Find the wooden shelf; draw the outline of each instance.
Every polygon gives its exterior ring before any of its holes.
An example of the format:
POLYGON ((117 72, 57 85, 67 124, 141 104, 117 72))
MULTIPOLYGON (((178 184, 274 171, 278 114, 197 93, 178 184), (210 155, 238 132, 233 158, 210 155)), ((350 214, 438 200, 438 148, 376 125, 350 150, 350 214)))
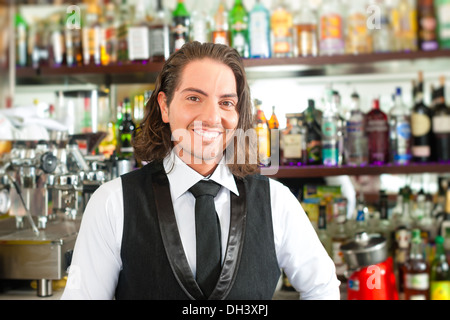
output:
POLYGON ((377 166, 373 165, 356 167, 347 165, 332 167, 323 166, 319 165, 315 166, 304 166, 300 167, 280 166, 277 171, 276 168, 271 168, 267 171, 269 169, 262 168, 260 172, 274 178, 304 178, 321 177, 343 175, 369 175, 392 174, 410 174, 433 173, 450 173, 450 163, 446 164, 440 163, 415 163, 408 165, 391 165, 377 166), (275 175, 270 173, 276 171, 275 175))
MULTIPOLYGON (((261 59, 243 59, 244 65, 249 73, 254 77, 277 77, 283 74, 285 68, 295 69, 301 67, 302 72, 293 74, 300 76, 326 74, 325 68, 335 68, 342 66, 341 74, 356 72, 354 68, 350 70, 343 67, 351 65, 364 71, 373 73, 374 69, 366 69, 362 66, 371 66, 385 62, 401 62, 408 63, 418 60, 426 62, 430 59, 447 61, 450 57, 450 50, 427 51, 421 51, 406 53, 395 52, 391 53, 385 53, 353 55, 320 56, 316 57, 277 58, 261 59)), ((157 75, 162 69, 163 62, 150 62, 146 64, 135 63, 119 64, 104 66, 79 66, 73 67, 63 66, 57 67, 43 66, 37 69, 29 67, 17 68, 17 78, 19 84, 63 83, 72 82, 78 83, 91 82, 108 84, 113 83, 128 83, 155 80, 157 75)))

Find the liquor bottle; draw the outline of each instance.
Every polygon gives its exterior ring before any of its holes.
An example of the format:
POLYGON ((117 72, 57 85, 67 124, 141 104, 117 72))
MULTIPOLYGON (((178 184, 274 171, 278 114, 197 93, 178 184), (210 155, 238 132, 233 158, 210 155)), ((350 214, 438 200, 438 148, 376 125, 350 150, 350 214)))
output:
POLYGON ((346 20, 346 39, 345 43, 346 47, 346 53, 351 54, 362 54, 369 53, 373 52, 372 34, 370 29, 367 26, 366 1, 357 0, 353 0, 350 5, 348 14, 346 20))
POLYGON ((221 44, 229 45, 229 33, 228 16, 228 12, 225 0, 220 0, 217 9, 214 14, 212 23, 211 32, 211 42, 221 44))
POLYGON ((431 263, 430 268, 430 300, 450 300, 450 269, 445 252, 443 244, 445 239, 441 236, 435 237, 436 251, 435 257, 431 263))
POLYGON ((335 265, 336 270, 336 274, 338 278, 342 283, 347 281, 346 277, 347 265, 344 260, 342 252, 340 248, 342 244, 346 243, 350 238, 349 233, 347 229, 347 224, 346 211, 342 211, 337 214, 334 218, 332 224, 331 232, 332 252, 332 259, 335 265))
POLYGON ((142 120, 143 120, 144 116, 144 107, 145 109, 144 102, 144 95, 142 94, 136 94, 134 97, 134 104, 133 111, 133 115, 132 117, 135 124, 139 125, 142 120))
POLYGON ((380 110, 379 100, 374 98, 372 108, 366 115, 365 118, 365 128, 367 136, 368 142, 368 164, 383 165, 389 163, 389 136, 388 117, 384 112, 380 110))
POLYGON ((149 39, 150 61, 155 62, 161 62, 168 59, 170 54, 170 21, 171 19, 170 14, 163 6, 162 0, 158 0, 156 10, 152 20, 149 25, 149 39))
POLYGON ((27 64, 27 39, 28 27, 26 22, 20 12, 17 12, 15 16, 15 32, 16 40, 15 38, 16 54, 16 66, 21 67, 25 67, 27 64))
POLYGON ((294 44, 294 56, 301 56, 305 57, 310 56, 317 56, 319 51, 318 38, 318 24, 317 15, 316 11, 311 8, 310 2, 306 0, 302 0, 300 5, 300 9, 295 13, 293 17, 294 33, 294 39, 296 40, 294 44))
POLYGON ((317 232, 319 239, 321 242, 327 253, 331 256, 332 256, 332 245, 331 238, 327 229, 327 220, 326 207, 326 203, 320 203, 319 206, 319 212, 318 221, 317 232))
POLYGON ((149 24, 147 20, 146 11, 144 0, 139 0, 135 7, 135 15, 132 23, 128 29, 128 58, 130 62, 141 63, 146 64, 149 60, 150 56, 149 41, 149 24))
POLYGON ((48 58, 50 66, 54 67, 58 67, 66 63, 66 52, 64 38, 63 30, 64 26, 64 20, 61 14, 54 14, 49 18, 50 24, 50 39, 49 54, 48 58))
POLYGON ((171 52, 178 51, 185 43, 189 41, 189 32, 191 19, 190 18, 190 14, 185 5, 183 0, 177 0, 177 4, 175 8, 172 13, 172 39, 171 52))
POLYGON ((98 18, 98 12, 99 8, 93 3, 88 6, 86 17, 86 23, 82 31, 83 61, 84 65, 101 65, 100 56, 100 48, 101 30, 98 18))
POLYGON ((82 66, 83 64, 82 36, 82 31, 81 26, 73 26, 67 27, 67 25, 64 29, 64 36, 66 52, 66 62, 67 66, 82 66))
POLYGON ((315 101, 312 99, 308 99, 308 106, 305 112, 306 137, 307 151, 307 164, 312 165, 322 164, 322 142, 321 127, 315 115, 315 101))
POLYGON ((116 151, 117 147, 117 135, 118 131, 117 120, 117 114, 114 112, 110 112, 110 118, 107 124, 105 129, 107 135, 106 136, 102 141, 99 146, 99 152, 104 155, 107 159, 110 159, 116 151))
POLYGON ((271 56, 270 29, 271 31, 270 18, 270 13, 269 11, 260 0, 257 0, 253 8, 249 13, 249 34, 250 54, 250 58, 270 58, 271 56))
MULTIPOLYGON (((341 102, 341 97, 338 91, 334 90, 332 92, 333 105, 334 104, 337 111, 338 116, 337 125, 337 142, 338 156, 338 160, 337 164, 340 165, 344 164, 346 162, 344 149, 345 147, 345 137, 346 131, 345 127, 346 123, 345 118, 345 113, 343 113, 343 108, 341 102)), ((347 116, 349 117, 350 112, 347 116)))
POLYGON ((271 21, 271 26, 273 42, 272 46, 273 48, 273 57, 293 57, 293 17, 289 6, 287 1, 283 0, 276 0, 274 6, 272 10, 271 21))
POLYGON ((326 95, 326 102, 325 109, 323 112, 321 128, 322 136, 322 163, 327 166, 334 166, 338 165, 339 158, 338 141, 338 124, 339 118, 338 113, 335 102, 332 96, 332 90, 328 88, 326 95))
POLYGON ((395 100, 394 105, 389 112, 390 150, 394 164, 404 165, 410 163, 412 157, 411 152, 411 137, 410 114, 403 102, 402 97, 402 92, 400 86, 396 90, 395 100))
POLYGON ((365 165, 368 161, 367 137, 365 133, 364 126, 364 115, 360 109, 360 100, 359 96, 356 92, 351 95, 352 100, 351 105, 350 117, 346 123, 345 148, 345 153, 346 163, 353 166, 365 165))
POLYGON ((104 19, 101 24, 102 26, 101 49, 101 64, 104 65, 114 64, 117 62, 118 48, 118 44, 117 31, 119 26, 118 24, 119 20, 115 18, 116 16, 116 5, 112 2, 106 3, 106 9, 104 19))
POLYGON ((306 138, 303 134, 301 127, 301 113, 289 113, 285 115, 289 124, 289 128, 283 132, 282 140, 283 160, 283 165, 294 166, 298 166, 302 164, 302 141, 306 138))
POLYGON ((230 29, 230 46, 237 50, 241 57, 245 58, 249 57, 248 21, 248 13, 241 0, 235 0, 234 4, 229 13, 228 18, 228 22, 230 29))
POLYGON ((256 99, 255 98, 254 102, 256 110, 254 126, 256 132, 257 144, 259 160, 259 166, 270 166, 270 132, 267 120, 263 111, 261 107, 262 102, 256 99))
POLYGON ((131 107, 129 98, 124 98, 123 105, 123 118, 121 123, 119 127, 119 145, 120 143, 119 155, 124 158, 128 159, 132 158, 133 154, 133 148, 131 143, 133 131, 135 130, 135 124, 132 119, 131 112, 131 107))
POLYGON ((419 72, 419 80, 417 84, 413 89, 413 93, 415 104, 412 111, 411 120, 412 146, 411 150, 414 162, 427 162, 431 160, 431 146, 433 145, 432 138, 432 131, 431 127, 432 121, 432 114, 431 109, 426 106, 423 101, 423 76, 422 72, 419 72))
POLYGON ((268 124, 270 132, 270 138, 271 138, 270 142, 271 152, 270 150, 271 158, 271 164, 272 166, 276 164, 274 161, 274 155, 279 154, 280 152, 280 141, 279 126, 279 122, 275 113, 275 106, 273 106, 272 109, 272 114, 268 122, 268 124))
POLYGON ((428 51, 437 50, 439 47, 438 43, 438 39, 436 30, 437 22, 433 0, 418 0, 418 29, 419 27, 418 35, 419 49, 424 51, 428 51))
POLYGON ((117 55, 117 59, 119 64, 124 64, 128 62, 128 31, 130 24, 131 17, 130 14, 129 7, 126 0, 122 0, 119 9, 119 26, 117 30, 118 51, 117 55))
POLYGON ((412 236, 410 253, 408 258, 403 266, 405 300, 428 300, 429 298, 430 281, 429 276, 429 266, 423 254, 422 242, 419 229, 412 229, 412 236))
POLYGON ((341 0, 323 0, 319 20, 319 49, 320 55, 339 55, 345 53, 345 49, 343 19, 343 10, 341 0))
POLYGON ((450 14, 450 0, 436 0, 435 3, 437 14, 437 27, 438 33, 439 45, 441 49, 450 49, 450 18, 449 20, 450 14))
POLYGON ((368 225, 366 217, 368 214, 368 209, 366 205, 364 200, 364 196, 363 192, 360 191, 358 197, 356 205, 356 218, 354 227, 353 231, 353 235, 356 235, 357 233, 366 232, 368 231, 368 225))
POLYGON ((411 0, 398 0, 397 6, 394 6, 392 10, 392 17, 393 31, 396 38, 395 45, 395 51, 409 52, 413 51, 417 51, 418 46, 417 35, 417 11, 415 5, 413 5, 411 0))
POLYGON ((439 162, 450 162, 450 108, 446 106, 445 99, 445 79, 442 75, 440 78, 440 87, 435 90, 432 90, 432 105, 433 110, 432 121, 432 128, 434 144, 434 148, 436 155, 436 160, 439 162))
POLYGON ((200 1, 195 1, 190 13, 189 37, 190 41, 197 41, 203 43, 209 42, 209 32, 211 27, 211 23, 209 15, 205 7, 204 3, 200 1))
POLYGON ((443 220, 441 223, 439 227, 439 233, 444 239, 444 248, 447 252, 450 251, 450 184, 447 184, 447 189, 445 193, 445 199, 444 216, 443 220))
POLYGON ((84 99, 84 108, 82 121, 81 126, 81 132, 84 133, 91 133, 92 131, 92 116, 91 101, 91 97, 89 96, 85 96, 84 99))
MULTIPOLYGON (((393 46, 394 39, 392 30, 392 26, 390 14, 390 10, 384 1, 372 0, 370 4, 376 7, 379 13, 379 26, 374 26, 372 30, 373 46, 373 51, 376 53, 383 53, 390 52, 394 51, 393 46)), ((376 19, 374 22, 376 23, 376 19)))
POLYGON ((374 229, 374 233, 382 234, 381 235, 386 238, 389 255, 393 255, 393 227, 388 215, 389 206, 388 201, 388 196, 384 190, 380 190, 379 195, 379 205, 378 203, 379 211, 379 219, 376 224, 374 229))

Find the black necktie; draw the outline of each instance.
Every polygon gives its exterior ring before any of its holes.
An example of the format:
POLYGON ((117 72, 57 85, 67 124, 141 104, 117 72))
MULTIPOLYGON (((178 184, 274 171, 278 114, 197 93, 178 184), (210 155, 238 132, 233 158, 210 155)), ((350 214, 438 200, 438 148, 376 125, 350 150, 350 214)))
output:
POLYGON ((220 275, 221 267, 221 247, 220 224, 215 208, 214 199, 221 187, 221 186, 213 181, 208 181, 202 180, 189 189, 196 199, 195 208, 196 240, 196 279, 199 286, 202 290, 206 297, 209 297, 215 286, 220 275))

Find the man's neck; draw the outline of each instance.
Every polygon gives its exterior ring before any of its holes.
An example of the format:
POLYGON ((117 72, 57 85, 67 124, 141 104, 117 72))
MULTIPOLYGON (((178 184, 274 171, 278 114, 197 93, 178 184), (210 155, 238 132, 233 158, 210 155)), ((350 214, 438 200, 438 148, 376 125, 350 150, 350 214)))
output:
POLYGON ((194 156, 193 155, 183 151, 183 149, 177 150, 175 147, 173 150, 176 156, 177 156, 188 166, 200 174, 205 177, 210 176, 216 169, 221 158, 222 157, 205 161, 194 156))

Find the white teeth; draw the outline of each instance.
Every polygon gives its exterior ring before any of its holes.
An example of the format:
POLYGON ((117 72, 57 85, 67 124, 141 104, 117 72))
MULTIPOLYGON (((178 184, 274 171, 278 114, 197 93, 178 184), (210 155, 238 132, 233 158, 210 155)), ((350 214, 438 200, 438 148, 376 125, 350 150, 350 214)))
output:
POLYGON ((213 131, 195 130, 194 131, 195 133, 201 136, 206 138, 207 139, 214 139, 218 137, 220 133, 221 132, 213 131))

